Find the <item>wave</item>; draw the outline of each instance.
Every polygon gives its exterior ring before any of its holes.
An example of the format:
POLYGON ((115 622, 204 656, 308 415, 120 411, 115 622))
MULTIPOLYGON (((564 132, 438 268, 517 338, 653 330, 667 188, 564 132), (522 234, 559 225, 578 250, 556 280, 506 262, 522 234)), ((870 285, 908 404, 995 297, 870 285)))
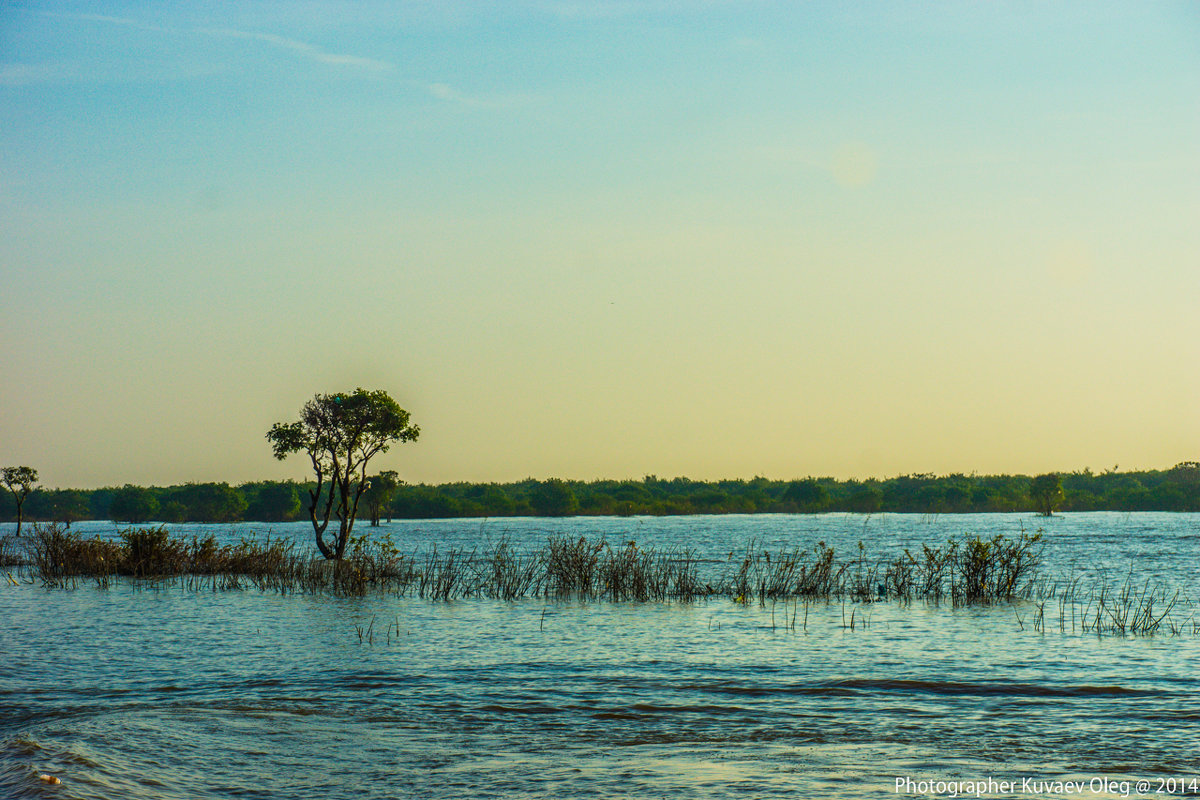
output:
POLYGON ((1153 697, 1166 696, 1171 693, 1160 690, 1135 688, 1122 686, 1066 685, 995 681, 987 682, 973 682, 903 679, 876 679, 850 678, 809 684, 777 685, 772 686, 745 684, 733 681, 685 686, 680 688, 724 694, 759 696, 786 695, 849 696, 878 693, 924 694, 962 696, 1064 697, 1153 697))

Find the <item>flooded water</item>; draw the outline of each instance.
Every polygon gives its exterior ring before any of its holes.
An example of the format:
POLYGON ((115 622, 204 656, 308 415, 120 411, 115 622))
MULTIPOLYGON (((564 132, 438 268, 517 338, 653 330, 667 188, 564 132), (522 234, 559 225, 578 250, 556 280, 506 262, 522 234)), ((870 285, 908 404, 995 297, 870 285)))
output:
MULTIPOLYGON (((737 605, 727 599, 661 604, 465 600, 448 603, 375 595, 351 599, 251 592, 199 593, 176 588, 47 589, 9 582, 0 589, 0 796, 76 798, 731 797, 896 797, 900 796, 1077 797, 1200 796, 1200 635, 1096 636, 1050 626, 1034 631, 1030 603, 959 609, 918 603, 737 605)), ((848 558, 861 539, 871 555, 942 542, 951 535, 1046 531, 1046 574, 1156 580, 1196 597, 1200 515, 1082 514, 1049 520, 1014 515, 746 517, 399 522, 383 527, 403 549, 471 544, 504 534, 530 547, 557 533, 694 548, 715 568, 752 540, 772 550, 827 542, 848 558)), ((266 532, 265 525, 211 527, 225 539, 266 532)), ((283 525, 271 533, 307 539, 303 525, 283 525)), ((110 524, 86 523, 82 530, 110 535, 110 524)))

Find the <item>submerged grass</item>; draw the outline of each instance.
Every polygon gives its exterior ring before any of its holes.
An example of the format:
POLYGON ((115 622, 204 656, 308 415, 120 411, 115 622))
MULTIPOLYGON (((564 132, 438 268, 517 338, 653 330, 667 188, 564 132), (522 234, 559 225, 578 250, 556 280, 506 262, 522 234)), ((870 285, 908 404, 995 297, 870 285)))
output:
POLYGON ((727 583, 733 597, 742 602, 774 600, 795 597, 815 599, 848 599, 863 603, 886 599, 910 602, 916 599, 937 602, 949 600, 956 604, 982 604, 1030 598, 1036 584, 1035 580, 1042 562, 1041 535, 1023 532, 1015 539, 999 534, 989 539, 965 536, 935 547, 923 544, 920 558, 907 551, 887 562, 867 558, 865 544, 859 542, 857 555, 849 561, 837 562, 833 548, 820 541, 811 551, 794 550, 773 556, 752 542, 727 583))
POLYGON ((1060 632, 1126 635, 1152 635, 1165 632, 1173 635, 1200 634, 1200 623, 1197 619, 1195 605, 1179 591, 1148 581, 1137 582, 1131 574, 1118 584, 1101 578, 1085 584, 1081 577, 1071 577, 1043 583, 1038 589, 1034 600, 1035 614, 1033 618, 1033 629, 1044 632, 1056 626, 1060 632), (1046 619, 1047 605, 1051 610, 1051 619, 1046 619))
MULTIPOLYGON (((632 540, 616 546, 602 538, 551 536, 541 548, 520 549, 506 536, 477 547, 402 553, 389 540, 354 539, 341 561, 328 561, 286 539, 244 539, 233 545, 219 545, 213 536, 172 537, 163 527, 129 528, 115 540, 82 537, 60 524, 36 524, 30 537, 0 540, 0 562, 8 581, 40 581, 44 586, 69 588, 90 582, 103 589, 118 581, 207 591, 248 590, 352 596, 374 591, 441 601, 479 597, 509 601, 528 598, 653 602, 687 602, 722 596, 742 604, 793 604, 789 624, 794 627, 800 603, 823 602, 851 603, 846 627, 854 629, 870 622, 855 606, 880 601, 950 603, 955 606, 1021 601, 1032 604, 1034 630, 1057 626, 1062 631, 1117 634, 1200 633, 1191 603, 1177 593, 1128 578, 1123 585, 1095 584, 1085 587, 1079 578, 1051 581, 1038 576, 1042 561, 1041 535, 1022 532, 1016 537, 960 537, 887 559, 870 559, 862 542, 852 558, 841 561, 825 542, 773 553, 754 542, 722 563, 700 560, 692 549, 642 547, 632 540)), ((1019 606, 1016 619, 1024 628, 1019 606)))
POLYGON ((65 587, 92 580, 102 587, 122 578, 152 583, 181 582, 192 588, 232 589, 250 587, 266 590, 360 594, 374 588, 402 595, 442 600, 473 596, 510 600, 528 597, 645 601, 688 600, 724 595, 743 603, 799 598, 811 600, 949 599, 968 604, 1026 597, 1040 562, 1039 535, 952 540, 938 549, 925 546, 922 559, 907 553, 889 562, 870 561, 861 542, 856 557, 839 563, 833 548, 820 541, 813 549, 771 552, 752 542, 744 553, 722 565, 702 560, 691 549, 643 547, 631 540, 617 546, 602 538, 550 536, 543 547, 524 551, 505 536, 482 547, 401 553, 388 538, 373 542, 363 538, 352 541, 343 560, 326 562, 286 539, 244 540, 232 545, 219 545, 213 536, 172 537, 164 527, 129 528, 116 539, 85 538, 58 524, 35 524, 33 532, 18 545, 9 540, 0 545, 0 555, 11 565, 25 565, 30 576, 48 586, 65 587), (713 575, 701 577, 702 567, 713 575))

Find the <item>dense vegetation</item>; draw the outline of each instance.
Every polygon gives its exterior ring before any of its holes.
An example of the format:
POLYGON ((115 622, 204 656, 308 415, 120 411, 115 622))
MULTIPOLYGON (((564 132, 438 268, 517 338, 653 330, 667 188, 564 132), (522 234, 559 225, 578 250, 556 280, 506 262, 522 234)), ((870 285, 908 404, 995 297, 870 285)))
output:
MULTIPOLYGON (((1033 490, 1037 479, 1021 475, 990 476, 913 474, 886 479, 844 480, 822 478, 782 481, 758 477, 748 480, 696 481, 688 478, 578 481, 528 479, 513 483, 398 484, 389 479, 372 482, 379 490, 373 499, 369 490, 364 500, 382 518, 417 518, 592 515, 658 515, 747 513, 886 512, 941 513, 1037 511, 1041 505, 1033 490)), ((286 521, 308 518, 303 505, 310 485, 291 482, 255 482, 235 486, 217 482, 150 488, 130 485, 89 490, 36 488, 24 499, 23 514, 28 520, 61 521, 107 518, 122 522, 179 522, 286 521)), ((1168 470, 1060 473, 1062 496, 1054 504, 1054 511, 1200 511, 1200 462, 1184 462, 1168 470)), ((0 520, 16 521, 18 509, 11 493, 0 496, 0 520)))

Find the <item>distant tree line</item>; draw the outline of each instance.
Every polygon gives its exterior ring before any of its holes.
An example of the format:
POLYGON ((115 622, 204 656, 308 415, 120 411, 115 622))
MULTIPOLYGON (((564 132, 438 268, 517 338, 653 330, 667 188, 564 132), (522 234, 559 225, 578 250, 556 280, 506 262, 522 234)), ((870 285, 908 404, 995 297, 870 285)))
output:
MULTIPOLYGON (((121 487, 106 487, 92 490, 39 488, 30 493, 24 504, 24 517, 29 520, 68 522, 91 519, 108 519, 120 522, 187 522, 286 521, 295 519, 301 510, 299 496, 302 485, 291 482, 256 482, 234 486, 224 483, 194 483, 165 487, 144 487, 127 484, 121 487)), ((0 498, 0 519, 15 519, 15 505, 0 498)))
MULTIPOLYGON (((528 516, 741 514, 759 513, 890 512, 924 513, 1086 511, 1200 511, 1200 462, 1184 462, 1168 470, 1093 472, 1089 470, 1045 476, 1003 475, 996 476, 911 474, 886 479, 842 480, 825 477, 783 481, 757 477, 747 480, 698 481, 682 477, 666 479, 651 475, 639 480, 527 480, 511 483, 404 484, 390 471, 373 476, 363 500, 373 524, 383 519, 528 516)), ((264 481, 232 486, 226 483, 195 483, 165 487, 121 486, 89 490, 33 488, 23 499, 23 519, 66 521, 106 518, 120 522, 280 522, 308 518, 303 502, 313 484, 264 481)), ((0 520, 16 521, 18 509, 14 493, 0 495, 0 520)))

